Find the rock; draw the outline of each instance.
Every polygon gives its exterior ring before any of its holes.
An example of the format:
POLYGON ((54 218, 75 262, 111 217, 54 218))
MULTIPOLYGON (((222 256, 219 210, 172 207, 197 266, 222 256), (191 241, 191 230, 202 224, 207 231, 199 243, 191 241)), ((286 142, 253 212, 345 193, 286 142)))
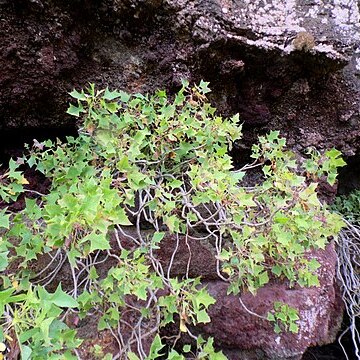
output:
POLYGON ((162 264, 165 272, 167 272, 173 253, 176 252, 173 258, 170 275, 174 277, 177 276, 183 276, 188 272, 189 277, 200 277, 204 280, 214 280, 218 279, 216 268, 215 250, 209 243, 209 241, 203 241, 192 239, 185 240, 183 236, 179 238, 178 244, 174 235, 169 235, 164 237, 160 245, 160 249, 155 253, 159 260, 162 264))
MULTIPOLYGON (((257 291, 255 297, 250 293, 241 294, 241 299, 246 308, 240 303, 238 296, 228 295, 227 290, 228 284, 217 277, 214 258, 209 246, 195 241, 189 242, 192 255, 191 259, 190 276, 197 276, 204 273, 203 282, 212 296, 216 299, 216 303, 210 307, 209 312, 211 323, 193 328, 191 332, 214 337, 215 343, 227 356, 231 360, 300 360, 309 347, 320 346, 334 342, 342 321, 343 305, 336 281, 336 264, 337 258, 334 243, 328 244, 325 250, 312 251, 308 254, 308 258, 315 258, 321 265, 318 271, 320 287, 302 288, 298 286, 290 288, 288 283, 275 280, 257 291), (273 305, 277 300, 295 308, 299 311, 299 333, 295 334, 289 332, 275 333, 273 324, 250 313, 251 312, 266 318, 268 312, 273 310, 273 305)), ((190 252, 185 243, 184 238, 180 238, 177 254, 172 266, 173 270, 172 275, 185 275, 190 252)), ((172 253, 176 246, 176 240, 171 236, 166 236, 157 255, 166 271, 172 253)), ((165 334, 169 336, 174 335, 178 332, 178 325, 166 329, 165 334)), ((185 343, 192 339, 184 339, 185 343)))
POLYGON ((315 258, 322 264, 319 275, 321 287, 303 288, 298 287, 291 289, 286 284, 275 283, 269 284, 260 289, 255 297, 249 293, 240 296, 247 309, 261 316, 266 316, 268 312, 272 310, 274 301, 280 301, 298 309, 300 318, 299 324, 299 334, 285 332, 278 334, 274 332, 272 324, 249 313, 241 304, 237 296, 227 294, 227 284, 221 281, 206 282, 209 291, 216 299, 216 303, 210 309, 211 322, 202 328, 202 332, 215 338, 218 346, 225 349, 230 359, 239 359, 246 360, 259 359, 277 360, 300 359, 308 347, 330 343, 334 341, 342 320, 343 304, 338 292, 335 279, 336 271, 336 262, 337 258, 333 243, 328 245, 325 250, 313 252, 310 256, 315 258))
POLYGON ((360 146, 360 131, 358 126, 360 90, 359 8, 355 1, 347 4, 331 0, 324 5, 322 1, 281 0, 263 1, 208 0, 200 2, 191 0, 144 1, 140 0, 63 1, 51 0, 0 1, 0 108, 1 112, 0 129, 37 128, 65 128, 74 125, 73 119, 64 115, 69 97, 67 93, 74 87, 85 87, 89 81, 97 83, 99 87, 109 86, 134 91, 150 91, 163 86, 171 92, 178 88, 182 77, 196 82, 202 78, 211 82, 212 91, 211 100, 223 114, 229 115, 239 111, 244 124, 244 143, 250 147, 258 133, 279 128, 302 152, 315 136, 321 140, 316 144, 319 150, 335 146, 347 155, 354 155, 360 146), (300 34, 307 34, 312 46, 296 46, 300 34), (306 85, 306 96, 295 90, 300 82, 306 85))

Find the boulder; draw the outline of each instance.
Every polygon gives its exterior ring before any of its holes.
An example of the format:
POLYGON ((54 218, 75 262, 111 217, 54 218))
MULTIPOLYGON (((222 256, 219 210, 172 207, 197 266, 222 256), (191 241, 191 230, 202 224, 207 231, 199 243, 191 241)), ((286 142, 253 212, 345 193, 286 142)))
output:
MULTIPOLYGON (((217 277, 215 260, 213 252, 208 243, 192 240, 187 243, 181 237, 178 246, 173 236, 165 236, 157 255, 166 271, 172 254, 177 249, 172 264, 172 275, 180 276, 185 274, 188 267, 190 276, 201 276, 210 294, 216 299, 216 303, 209 307, 210 323, 192 330, 205 335, 214 337, 216 345, 223 350, 230 360, 300 360, 308 348, 333 343, 340 328, 343 316, 344 307, 338 287, 336 275, 336 267, 337 257, 334 242, 329 243, 324 250, 313 250, 307 254, 307 258, 315 258, 321 265, 317 273, 320 283, 319 287, 302 288, 298 286, 290 287, 287 281, 274 280, 259 290, 255 296, 250 293, 241 293, 241 303, 238 296, 227 294, 228 283, 222 281, 217 277), (274 310, 274 304, 277 300, 298 310, 300 319, 297 323, 300 331, 296 334, 284 331, 279 334, 275 333, 273 323, 261 318, 266 318, 268 313, 274 310)), ((172 330, 176 333, 178 329, 176 325, 172 330)))
POLYGON ((216 340, 217 345, 224 349, 229 359, 256 360, 260 359, 277 360, 294 360, 301 359, 307 348, 332 343, 335 339, 342 320, 343 304, 336 283, 336 253, 333 242, 327 246, 325 250, 315 251, 308 255, 317 259, 322 265, 319 272, 320 287, 303 288, 297 287, 289 289, 288 284, 276 282, 267 285, 260 289, 255 296, 249 293, 241 294, 241 303, 238 296, 227 295, 227 284, 221 281, 207 282, 208 291, 216 298, 216 303, 210 309, 211 322, 202 328, 202 333, 213 336, 216 340), (274 301, 280 301, 298 309, 300 320, 297 322, 299 326, 299 332, 295 334, 288 332, 274 333, 273 324, 256 316, 253 313, 266 318, 268 312, 273 310, 274 301))

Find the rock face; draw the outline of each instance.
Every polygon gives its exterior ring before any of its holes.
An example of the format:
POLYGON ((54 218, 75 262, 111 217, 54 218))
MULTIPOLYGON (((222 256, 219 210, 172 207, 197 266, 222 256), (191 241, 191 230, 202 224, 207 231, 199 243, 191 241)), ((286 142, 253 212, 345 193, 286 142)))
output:
MULTIPOLYGON (((287 283, 273 282, 260 289, 254 297, 250 292, 241 295, 242 305, 239 300, 239 296, 227 295, 228 284, 223 281, 217 280, 216 266, 214 262, 214 256, 209 250, 209 246, 195 241, 189 241, 190 253, 184 241, 180 241, 173 265, 175 275, 185 274, 188 262, 190 259, 190 276, 198 276, 203 274, 204 281, 211 295, 216 298, 216 303, 210 307, 209 314, 211 318, 211 322, 200 328, 200 333, 214 337, 218 346, 223 350, 230 360, 300 360, 308 347, 324 345, 335 341, 337 332, 341 324, 342 319, 343 303, 336 282, 336 261, 337 257, 333 243, 329 244, 325 250, 312 251, 308 256, 316 259, 321 265, 318 271, 320 287, 303 288, 299 287, 290 288, 287 283), (276 334, 272 323, 257 316, 252 313, 266 318, 268 312, 273 310, 275 300, 284 303, 297 309, 300 317, 298 335, 287 332, 276 334)), ((166 270, 170 254, 175 250, 175 240, 167 236, 158 254, 160 260, 166 270)))
MULTIPOLYGON (((173 236, 165 236, 157 255, 166 272, 172 252, 177 248, 172 265, 172 276, 180 276, 185 274, 187 270, 190 276, 194 277, 201 276, 210 294, 216 299, 216 303, 209 308, 210 322, 191 331, 214 337, 217 346, 221 348, 230 360, 301 360, 308 347, 321 346, 334 342, 342 321, 342 315, 344 307, 336 281, 336 266, 337 256, 333 241, 325 249, 311 252, 308 257, 315 258, 321 265, 317 272, 320 283, 320 287, 302 288, 298 286, 290 288, 288 283, 277 280, 270 283, 259 290, 255 296, 250 293, 241 294, 241 303, 238 296, 227 294, 228 284, 218 278, 214 255, 209 244, 193 240, 189 240, 187 244, 181 238, 178 246, 173 236), (273 311, 275 300, 284 303, 298 310, 300 319, 297 323, 300 331, 296 334, 285 331, 279 334, 275 334, 273 323, 261 318, 266 318, 268 313, 273 311)), ((177 335, 178 325, 173 329, 177 335)))
POLYGON ((280 0, 265 1, 259 0, 209 0, 203 1, 181 0, 129 0, 125 1, 109 0, 0 0, 0 126, 2 130, 28 128, 64 128, 73 126, 73 121, 64 115, 69 91, 74 87, 84 87, 90 80, 102 86, 120 87, 132 91, 147 91, 159 87, 176 90, 182 77, 195 82, 202 78, 211 82, 213 90, 212 100, 223 114, 239 112, 245 124, 245 144, 249 145, 259 132, 277 128, 287 135, 290 145, 302 150, 308 146, 327 147, 336 146, 348 155, 354 155, 359 146, 359 89, 360 57, 359 6, 355 0, 345 2, 337 0, 324 1, 280 0))
MULTIPOLYGON (((73 132, 74 122, 64 114, 72 87, 84 87, 90 82, 131 91, 150 91, 156 88, 166 88, 170 93, 178 89, 182 77, 196 82, 202 79, 211 82, 211 100, 224 116, 239 112, 244 125, 244 141, 233 150, 234 159, 240 163, 258 134, 277 128, 287 137, 290 146, 300 152, 310 145, 322 149, 335 146, 351 157, 360 149, 360 48, 359 1, 313 0, 200 0, 0 0, 0 143, 9 145, 18 136, 21 142, 26 136, 38 138, 73 132)), ((308 346, 332 342, 340 321, 341 307, 334 284, 336 258, 332 246, 324 253, 316 255, 324 264, 320 288, 288 290, 284 285, 275 284, 260 290, 257 296, 244 295, 243 301, 250 310, 263 315, 269 310, 273 299, 283 300, 300 309, 302 321, 299 335, 275 335, 269 325, 246 312, 236 297, 226 296, 226 284, 214 280, 206 273, 209 289, 219 301, 212 309, 212 323, 202 330, 216 337, 217 344, 225 348, 232 359, 298 359, 308 346)))
POLYGON ((226 295, 227 285, 219 281, 207 283, 209 291, 217 300, 216 304, 211 307, 210 314, 212 321, 201 330, 214 337, 224 349, 230 359, 240 359, 244 360, 263 359, 279 360, 292 359, 300 359, 308 347, 325 344, 335 340, 337 330, 341 323, 343 306, 334 281, 336 270, 336 254, 332 243, 326 249, 312 254, 322 265, 319 275, 321 287, 289 289, 285 284, 270 284, 259 290, 256 296, 246 294, 241 296, 242 302, 248 310, 241 304, 237 296, 226 295), (267 313, 272 310, 274 301, 281 301, 299 310, 299 334, 292 334, 288 332, 277 334, 273 331, 273 326, 267 321, 250 314, 247 310, 266 317, 267 313))

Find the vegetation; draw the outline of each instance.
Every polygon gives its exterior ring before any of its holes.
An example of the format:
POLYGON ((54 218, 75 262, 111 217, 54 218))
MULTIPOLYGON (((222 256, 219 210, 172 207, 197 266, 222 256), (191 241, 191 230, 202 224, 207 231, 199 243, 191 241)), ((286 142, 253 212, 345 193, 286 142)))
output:
MULTIPOLYGON (((98 318, 98 331, 110 331, 120 348, 114 358, 154 359, 165 352, 168 359, 186 359, 180 352, 198 359, 225 359, 224 355, 214 350, 213 340, 193 335, 195 325, 211 322, 208 311, 215 301, 198 278, 190 277, 191 241, 202 241, 212 247, 216 260, 218 277, 229 283, 228 293, 237 294, 244 291, 255 292, 275 277, 302 286, 318 286, 317 270, 319 263, 304 256, 311 249, 324 248, 330 236, 336 236, 343 224, 339 215, 330 212, 318 199, 316 191, 318 178, 323 177, 334 184, 337 167, 344 165, 337 150, 331 150, 322 155, 313 153, 303 165, 292 152, 287 150, 285 140, 275 131, 261 138, 253 148, 251 164, 235 170, 228 152, 234 142, 242 139, 238 115, 228 119, 221 118, 207 101, 206 94, 210 91, 204 81, 191 88, 187 82, 170 102, 164 90, 153 95, 129 94, 122 91, 98 90, 92 85, 84 92, 72 91, 77 103, 70 106, 68 113, 79 118, 79 137, 35 143, 22 158, 10 161, 8 170, 1 176, 0 197, 7 204, 32 191, 24 189, 28 182, 19 168, 24 164, 42 173, 51 183, 48 194, 32 193, 36 198, 25 197, 25 209, 14 213, 7 205, 0 213, 0 268, 2 272, 0 292, 0 351, 20 351, 22 359, 74 359, 81 341, 68 320, 72 316, 81 321, 89 317, 98 318), (189 247, 189 261, 182 276, 172 276, 172 269, 175 256, 182 241, 189 247), (160 330, 172 322, 178 325, 178 335, 165 343, 160 330), (246 175, 255 168, 263 169, 262 182, 252 186, 247 186, 246 175), (170 238, 174 239, 176 245, 167 264, 158 257, 170 238), (195 340, 181 349, 174 345, 183 332, 195 340), (57 276, 66 266, 72 281, 58 285, 57 276), (41 258, 46 267, 37 268, 41 258)), ((276 324, 276 330, 298 331, 296 309, 277 303, 268 319, 276 324)), ((93 352, 102 358, 112 358, 96 346, 93 352)))
POLYGON ((347 220, 354 224, 360 225, 360 190, 355 190, 346 195, 341 195, 336 198, 334 203, 332 207, 333 210, 338 212, 344 216, 347 220))

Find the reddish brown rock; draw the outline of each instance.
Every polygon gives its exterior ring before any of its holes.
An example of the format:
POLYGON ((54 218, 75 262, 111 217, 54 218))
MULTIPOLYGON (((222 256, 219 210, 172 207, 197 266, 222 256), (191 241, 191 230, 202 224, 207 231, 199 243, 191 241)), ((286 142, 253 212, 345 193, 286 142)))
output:
MULTIPOLYGON (((204 242, 190 239, 186 242, 184 237, 179 237, 178 244, 175 235, 166 235, 161 242, 160 247, 155 253, 163 267, 165 274, 171 262, 171 276, 185 276, 187 269, 189 276, 194 277, 201 276, 211 295, 216 299, 216 303, 208 309, 212 322, 193 330, 192 332, 214 337, 216 346, 224 351, 230 360, 299 360, 309 347, 323 345, 334 342, 342 320, 343 304, 336 283, 336 265, 337 257, 333 243, 329 244, 325 250, 313 251, 307 256, 316 258, 321 265, 318 271, 320 286, 311 288, 289 287, 288 283, 277 280, 258 290, 256 297, 249 293, 245 293, 241 297, 243 303, 249 311, 240 303, 239 296, 227 295, 228 283, 218 280, 214 250, 209 242, 204 242), (268 312, 273 310, 273 305, 277 300, 298 309, 300 318, 298 322, 299 328, 299 334, 287 332, 276 334, 272 323, 249 313, 252 312, 266 318, 268 312)), ((69 270, 67 262, 59 273, 53 285, 57 286, 58 281, 62 282, 63 288, 67 287, 71 281, 68 277, 69 270)), ((115 266, 114 261, 110 260, 101 264, 97 269, 100 278, 104 277, 111 266, 115 266)), ((178 333, 178 325, 174 323, 174 327, 166 330, 167 334, 178 333)), ((123 247, 131 248, 132 243, 120 236, 123 247)), ((127 233, 136 237, 136 229, 129 227, 127 233)), ((41 267, 42 262, 40 258, 36 265, 41 267)), ((42 258, 46 263, 46 254, 42 258)), ((150 234, 152 230, 144 230, 150 234)), ((128 319, 131 324, 135 320, 128 319)), ((114 249, 117 244, 113 243, 114 249)))
POLYGON ((159 250, 156 254, 163 266, 165 271, 167 271, 173 252, 175 252, 170 272, 171 276, 183 276, 188 270, 188 275, 191 277, 200 277, 204 280, 214 280, 218 279, 216 268, 215 250, 209 243, 209 242, 191 239, 189 239, 186 242, 184 237, 180 237, 178 245, 175 236, 169 235, 164 238, 160 246, 159 250))
POLYGON ((261 359, 281 360, 290 359, 300 359, 308 347, 330 343, 334 341, 342 319, 343 304, 337 290, 335 281, 336 267, 336 255, 333 243, 329 244, 325 251, 318 251, 311 254, 323 265, 319 270, 320 287, 304 288, 299 287, 291 289, 285 284, 275 283, 266 286, 259 290, 256 296, 248 293, 241 296, 243 304, 251 311, 261 316, 266 316, 268 312, 272 310, 274 301, 280 301, 298 309, 300 318, 298 322, 299 328, 299 334, 294 334, 287 332, 276 334, 271 323, 249 313, 240 302, 238 296, 227 295, 227 284, 220 281, 208 282, 207 286, 210 293, 216 298, 217 302, 210 309, 211 322, 202 328, 203 332, 215 338, 217 344, 224 349, 228 349, 228 355, 230 359, 240 359, 244 360, 261 359))

